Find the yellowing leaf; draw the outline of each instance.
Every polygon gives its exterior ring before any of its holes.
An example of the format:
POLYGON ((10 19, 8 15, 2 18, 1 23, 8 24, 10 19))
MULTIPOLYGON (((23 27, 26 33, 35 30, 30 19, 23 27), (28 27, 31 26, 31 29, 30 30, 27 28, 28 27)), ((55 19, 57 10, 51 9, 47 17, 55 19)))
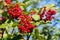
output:
POLYGON ((7 38, 8 36, 9 35, 5 33, 4 35, 3 33, 3 38, 7 38))
POLYGON ((55 6, 55 4, 47 4, 46 7, 47 10, 55 6))
POLYGON ((0 9, 0 14, 3 13, 3 10, 0 9))

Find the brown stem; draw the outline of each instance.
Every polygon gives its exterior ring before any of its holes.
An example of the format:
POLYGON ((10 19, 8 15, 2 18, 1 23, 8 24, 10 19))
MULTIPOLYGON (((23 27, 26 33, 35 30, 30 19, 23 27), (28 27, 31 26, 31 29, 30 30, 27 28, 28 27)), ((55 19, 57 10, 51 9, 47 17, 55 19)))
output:
POLYGON ((41 13, 41 12, 43 8, 40 8, 39 12, 38 13, 38 14, 41 13))

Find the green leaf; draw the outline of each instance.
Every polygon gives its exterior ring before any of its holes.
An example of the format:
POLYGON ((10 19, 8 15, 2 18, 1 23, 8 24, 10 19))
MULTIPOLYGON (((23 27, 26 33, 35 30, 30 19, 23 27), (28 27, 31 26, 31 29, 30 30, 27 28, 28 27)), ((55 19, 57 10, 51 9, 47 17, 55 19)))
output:
POLYGON ((30 23, 35 26, 35 22, 33 21, 30 22, 30 23))
POLYGON ((24 0, 24 3, 28 1, 30 0, 24 0))
POLYGON ((40 16, 36 14, 35 13, 32 17, 35 21, 40 20, 40 16))
POLYGON ((39 28, 35 28, 33 34, 32 35, 32 39, 35 40, 44 40, 44 37, 40 35, 40 33, 38 29, 39 28))
POLYGON ((41 22, 36 22, 35 24, 37 27, 40 23, 41 22))
POLYGON ((2 15, 2 16, 6 17, 7 16, 7 12, 3 12, 2 15))
POLYGON ((31 1, 27 1, 25 4, 28 6, 31 5, 31 1))
POLYGON ((5 23, 4 22, 1 26, 0 24, 0 28, 5 28, 9 25, 8 22, 10 20, 6 20, 5 23))
POLYGON ((40 24, 45 24, 45 22, 46 21, 42 20, 41 19, 40 24))
POLYGON ((3 1, 0 1, 0 9, 4 8, 3 7, 3 1))
POLYGON ((14 22, 12 25, 12 27, 16 27, 18 24, 18 22, 14 22))
POLYGON ((13 21, 11 21, 9 25, 10 25, 11 28, 13 24, 13 21))
POLYGON ((8 19, 4 22, 7 23, 8 23, 9 19, 8 19))
POLYGON ((22 6, 19 7, 23 10, 24 10, 24 7, 22 6))

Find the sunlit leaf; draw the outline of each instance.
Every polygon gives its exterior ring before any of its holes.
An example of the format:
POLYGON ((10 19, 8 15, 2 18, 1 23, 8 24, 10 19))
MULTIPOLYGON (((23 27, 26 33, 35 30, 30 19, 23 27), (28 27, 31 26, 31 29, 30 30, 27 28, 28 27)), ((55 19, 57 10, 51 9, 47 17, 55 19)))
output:
POLYGON ((31 17, 36 21, 40 19, 40 16, 36 14, 35 14, 31 17))

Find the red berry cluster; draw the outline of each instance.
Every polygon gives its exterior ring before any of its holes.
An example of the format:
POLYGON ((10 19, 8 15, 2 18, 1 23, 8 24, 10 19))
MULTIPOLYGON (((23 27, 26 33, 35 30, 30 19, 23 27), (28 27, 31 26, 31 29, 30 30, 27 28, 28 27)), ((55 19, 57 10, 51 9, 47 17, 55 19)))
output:
POLYGON ((4 1, 8 4, 11 4, 11 0, 6 0, 4 1))
POLYGON ((22 15, 21 17, 20 15, 21 20, 19 24, 18 29, 23 33, 27 33, 31 32, 31 30, 35 27, 29 22, 31 22, 31 18, 30 17, 26 15, 22 15))
POLYGON ((8 9, 8 13, 14 18, 18 18, 22 13, 22 11, 18 4, 16 4, 15 7, 12 7, 8 9))
POLYGON ((40 14, 40 18, 45 21, 50 21, 55 17, 53 15, 57 14, 56 13, 56 11, 51 9, 50 8, 47 12, 46 9, 46 7, 44 7, 44 9, 42 13, 40 14))

